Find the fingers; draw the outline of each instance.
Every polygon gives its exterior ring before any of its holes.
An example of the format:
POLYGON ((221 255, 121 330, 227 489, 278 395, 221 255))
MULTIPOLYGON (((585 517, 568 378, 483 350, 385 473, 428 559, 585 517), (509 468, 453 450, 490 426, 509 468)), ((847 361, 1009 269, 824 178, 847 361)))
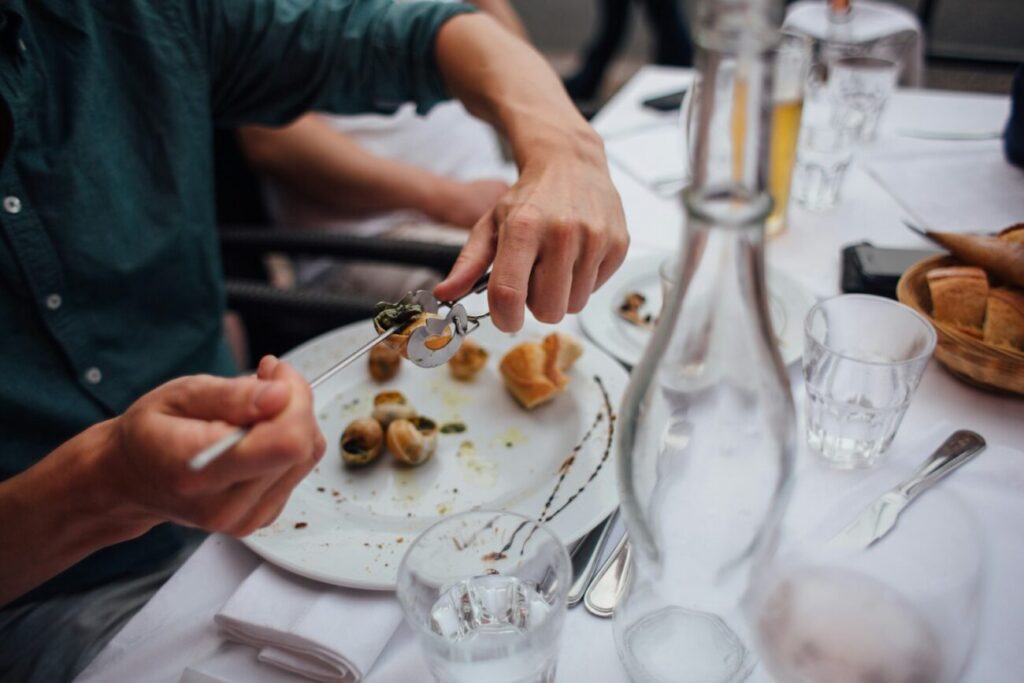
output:
POLYGON ((560 322, 568 309, 571 290, 573 286, 574 264, 578 252, 579 234, 575 227, 567 224, 553 224, 546 230, 545 241, 538 260, 534 266, 530 280, 527 304, 539 322, 552 324, 560 322))
MULTIPOLYGON (((542 226, 540 216, 528 208, 521 208, 508 217, 499 228, 497 251, 488 286, 489 309, 495 326, 504 332, 516 332, 522 327, 526 302, 531 282, 531 277, 538 254, 542 226)), ((557 268, 557 258, 553 254, 551 269, 557 268)), ((547 295, 542 291, 537 291, 538 296, 547 295)))
POLYGON ((221 421, 241 426, 272 417, 284 409, 290 401, 292 390, 285 382, 255 377, 225 378, 206 375, 197 375, 180 378, 169 383, 161 396, 168 413, 205 421, 221 421))
POLYGON ((574 266, 572 277, 572 284, 568 300, 568 312, 575 314, 583 310, 590 296, 596 288, 596 283, 600 261, 593 255, 588 254, 579 259, 574 266))
POLYGON ((495 228, 493 212, 488 212, 472 229, 468 240, 461 251, 447 278, 435 287, 434 294, 439 300, 452 300, 465 295, 483 274, 491 263, 495 255, 495 228))
POLYGON ((591 292, 595 291, 605 284, 622 264, 625 259, 628 250, 629 242, 628 234, 623 232, 622 234, 616 237, 602 261, 597 271, 597 276, 591 292))
POLYGON ((265 355, 260 361, 257 370, 257 377, 261 379, 270 379, 274 371, 281 361, 272 355, 265 355))

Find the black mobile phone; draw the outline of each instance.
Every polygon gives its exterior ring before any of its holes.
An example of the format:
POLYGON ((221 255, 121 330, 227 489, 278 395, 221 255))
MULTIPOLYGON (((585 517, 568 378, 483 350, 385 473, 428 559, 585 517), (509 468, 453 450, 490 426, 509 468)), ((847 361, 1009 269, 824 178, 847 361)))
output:
POLYGON ((873 294, 895 299, 897 284, 904 271, 917 262, 941 252, 935 250, 883 248, 876 247, 866 242, 846 246, 842 251, 842 271, 841 290, 846 293, 860 293, 873 294))
POLYGON ((642 101, 643 106, 659 111, 667 112, 679 109, 688 90, 686 87, 681 90, 658 96, 652 97, 642 101))

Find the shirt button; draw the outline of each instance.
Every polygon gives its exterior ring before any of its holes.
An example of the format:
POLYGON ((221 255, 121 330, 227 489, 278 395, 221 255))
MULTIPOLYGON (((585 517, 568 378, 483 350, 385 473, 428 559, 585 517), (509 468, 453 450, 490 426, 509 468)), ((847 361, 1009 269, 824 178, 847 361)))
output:
POLYGON ((52 311, 55 311, 61 307, 62 303, 62 298, 58 293, 53 293, 46 297, 45 303, 47 308, 52 311))
POLYGON ((6 196, 3 201, 3 206, 5 211, 11 214, 16 214, 21 211, 22 205, 20 199, 15 196, 6 196))
POLYGON ((99 384, 102 380, 102 374, 98 367, 90 367, 85 371, 84 376, 87 383, 94 385, 99 384))

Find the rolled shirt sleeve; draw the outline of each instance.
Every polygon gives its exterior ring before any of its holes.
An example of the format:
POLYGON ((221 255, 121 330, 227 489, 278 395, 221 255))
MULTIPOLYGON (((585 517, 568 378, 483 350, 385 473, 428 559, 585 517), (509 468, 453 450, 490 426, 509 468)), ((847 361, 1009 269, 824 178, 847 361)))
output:
POLYGON ((341 114, 372 112, 391 113, 405 102, 414 101, 421 114, 448 97, 434 55, 435 36, 443 23, 454 15, 472 11, 473 7, 455 3, 417 2, 395 3, 390 0, 192 0, 187 6, 186 29, 194 33, 199 55, 208 73, 212 113, 218 125, 237 125, 246 123, 283 124, 305 112, 316 109, 341 114))

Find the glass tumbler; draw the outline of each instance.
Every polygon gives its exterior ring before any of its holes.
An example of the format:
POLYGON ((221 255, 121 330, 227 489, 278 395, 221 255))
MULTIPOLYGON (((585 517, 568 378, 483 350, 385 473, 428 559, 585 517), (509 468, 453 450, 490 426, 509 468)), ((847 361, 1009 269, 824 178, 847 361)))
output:
POLYGON ((774 236, 785 230, 788 204, 803 110, 805 87, 811 63, 811 40, 803 36, 792 34, 783 34, 774 54, 772 105, 769 160, 769 188, 774 204, 766 223, 768 236, 774 236))
POLYGON ((859 490, 840 500, 821 526, 779 553, 753 585, 748 608, 761 660, 775 682, 784 683, 954 683, 960 680, 970 659, 978 628, 985 555, 982 531, 967 507, 954 495, 941 489, 927 492, 906 508, 890 533, 865 549, 844 549, 829 539, 858 515, 877 490, 859 490))
POLYGON ((868 142, 874 139, 882 112, 894 92, 899 69, 899 65, 894 61, 877 57, 854 56, 836 59, 830 66, 829 89, 836 124, 842 127, 852 127, 856 132, 857 141, 868 142))
POLYGON ((556 536, 535 520, 507 512, 470 511, 444 519, 427 529, 409 548, 399 569, 397 594, 407 620, 415 632, 433 675, 439 683, 551 683, 555 676, 560 635, 566 611, 567 592, 571 581, 571 566, 568 553, 556 536))
POLYGON ((809 447, 833 466, 843 469, 866 468, 876 464, 893 439, 936 344, 936 332, 928 321, 912 309, 892 300, 870 295, 841 295, 820 302, 809 311, 805 324, 805 346, 803 358, 803 374, 806 391, 806 433, 809 447))
POLYGON ((848 127, 833 125, 807 126, 802 130, 797 163, 793 183, 793 198, 804 208, 813 211, 828 211, 837 205, 846 172, 853 158, 854 130, 848 127))

